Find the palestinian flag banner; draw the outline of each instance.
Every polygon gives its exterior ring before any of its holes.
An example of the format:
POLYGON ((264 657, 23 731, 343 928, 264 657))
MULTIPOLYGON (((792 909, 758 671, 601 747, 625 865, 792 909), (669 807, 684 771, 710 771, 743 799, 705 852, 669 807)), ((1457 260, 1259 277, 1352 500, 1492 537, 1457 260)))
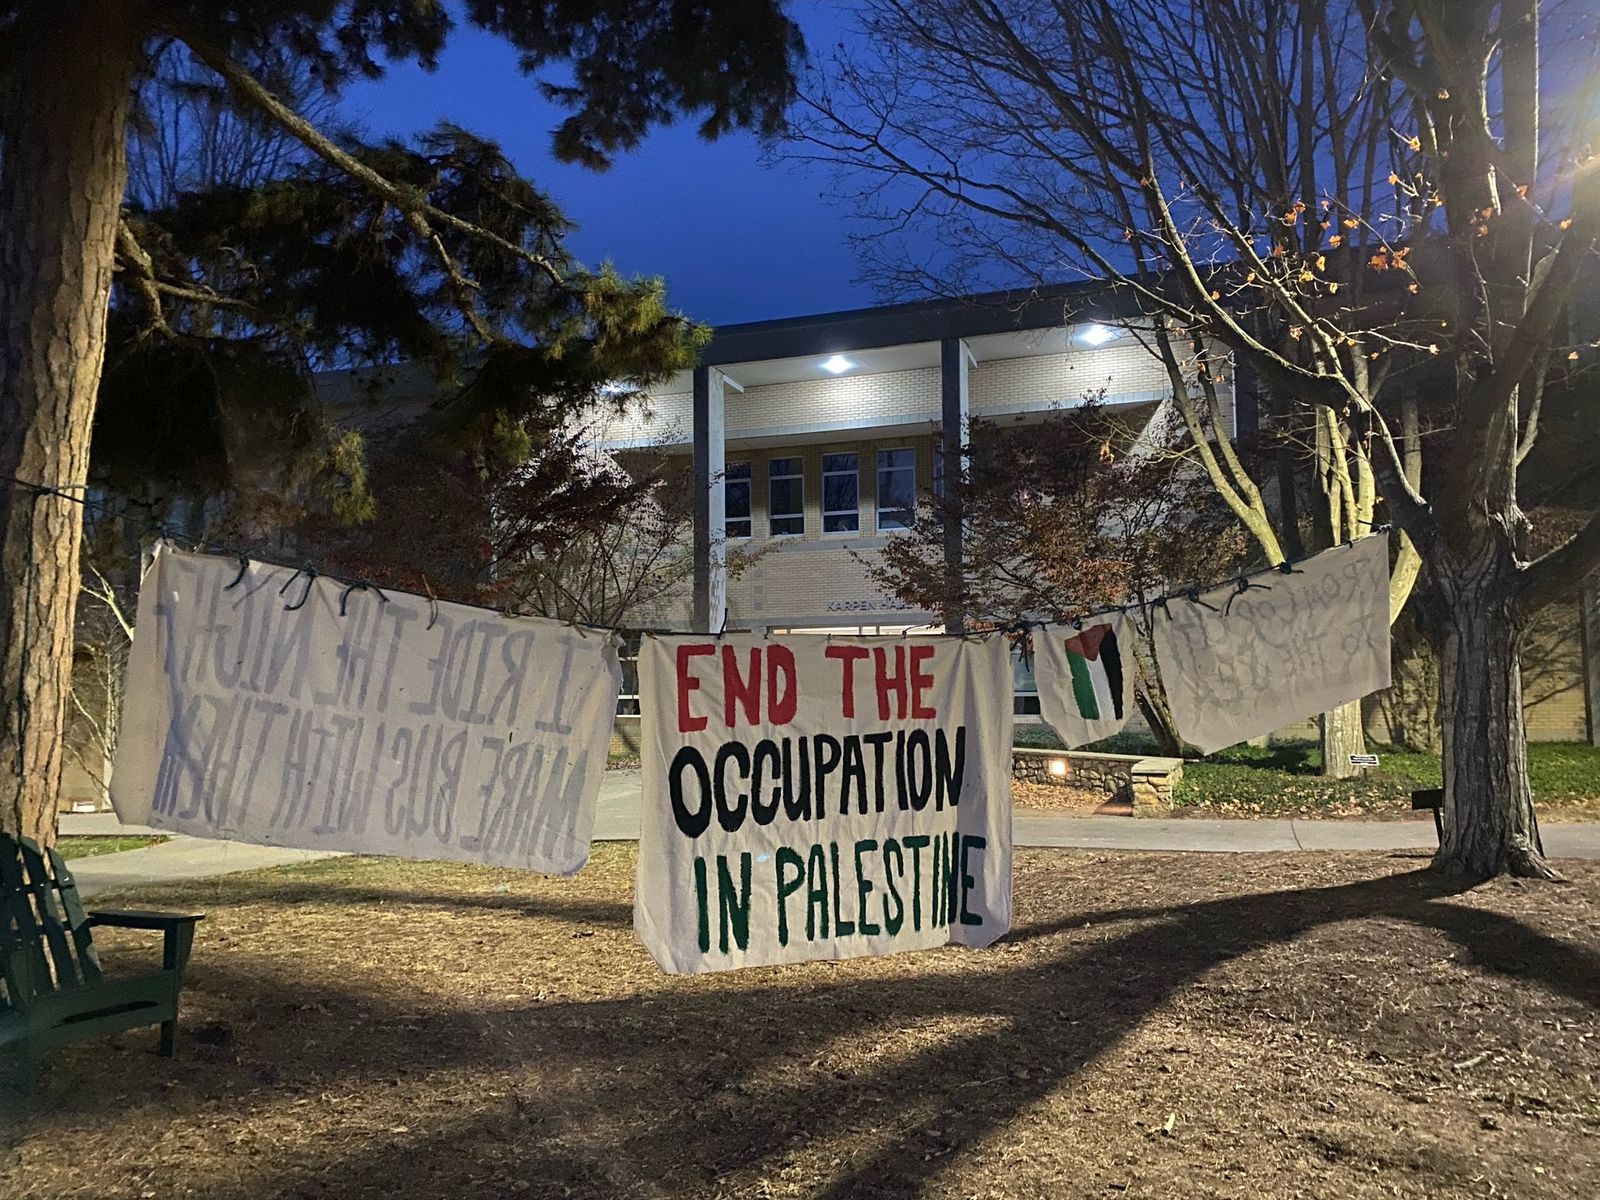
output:
POLYGON ((1133 705, 1132 624, 1124 613, 1097 617, 1078 625, 1047 625, 1033 631, 1036 682, 1043 717, 1055 729, 1069 749, 1107 738, 1121 730, 1133 705))

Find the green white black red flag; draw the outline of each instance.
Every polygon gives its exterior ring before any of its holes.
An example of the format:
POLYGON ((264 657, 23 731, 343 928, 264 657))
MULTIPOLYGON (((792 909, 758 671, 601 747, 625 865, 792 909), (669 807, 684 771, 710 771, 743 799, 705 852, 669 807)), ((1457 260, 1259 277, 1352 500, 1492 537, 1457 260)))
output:
POLYGON ((1033 631, 1035 674, 1042 715, 1070 749, 1112 736, 1121 730, 1133 705, 1134 672, 1131 645, 1135 632, 1126 614, 1116 613, 1093 618, 1078 624, 1046 625, 1033 631))

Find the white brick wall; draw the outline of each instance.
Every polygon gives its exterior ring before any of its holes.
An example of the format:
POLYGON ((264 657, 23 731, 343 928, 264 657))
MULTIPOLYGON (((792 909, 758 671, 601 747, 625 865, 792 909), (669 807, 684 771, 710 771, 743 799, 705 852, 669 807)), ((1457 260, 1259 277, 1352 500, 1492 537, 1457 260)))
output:
POLYGON ((603 445, 622 446, 661 442, 666 443, 689 442, 692 436, 693 414, 693 397, 691 392, 655 394, 649 397, 648 404, 635 407, 620 415, 607 415, 597 420, 594 437, 603 445))
POLYGON ((743 395, 729 392, 726 410, 728 435, 771 435, 790 430, 799 431, 821 425, 851 429, 877 424, 892 425, 917 420, 938 420, 940 415, 940 372, 936 367, 914 370, 853 376, 751 387, 743 395))
POLYGON ((1163 364, 1141 347, 1132 342, 1063 354, 993 360, 976 364, 970 379, 970 402, 973 413, 1026 411, 1077 404, 1087 395, 1105 388, 1107 402, 1159 400, 1171 392, 1163 364))

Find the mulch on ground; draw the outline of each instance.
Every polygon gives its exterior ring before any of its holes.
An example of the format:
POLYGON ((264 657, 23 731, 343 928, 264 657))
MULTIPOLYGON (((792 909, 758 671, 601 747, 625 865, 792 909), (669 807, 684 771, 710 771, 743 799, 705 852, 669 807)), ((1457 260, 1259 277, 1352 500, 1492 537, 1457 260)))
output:
MULTIPOLYGON (((604 846, 581 875, 564 881, 480 868, 350 858, 139 893, 141 905, 204 908, 176 1062, 154 1057, 151 1029, 54 1053, 29 1118, 0 1148, 3 1197, 277 1198, 926 1196, 931 1197, 1589 1197, 1600 1193, 1600 868, 1570 862, 1571 886, 1498 882, 1464 892, 1407 855, 1162 855, 1018 852, 1016 929, 1000 946, 684 978, 661 975, 631 935, 632 847, 604 846)), ((154 950, 111 930, 100 937, 109 966, 131 971, 154 950)))
POLYGON ((1131 814, 1131 807, 1125 803, 1118 805, 1103 792, 1087 788, 1064 785, 1034 783, 1014 778, 1012 785, 1013 804, 1019 808, 1048 811, 1071 815, 1091 815, 1102 809, 1118 809, 1131 814))

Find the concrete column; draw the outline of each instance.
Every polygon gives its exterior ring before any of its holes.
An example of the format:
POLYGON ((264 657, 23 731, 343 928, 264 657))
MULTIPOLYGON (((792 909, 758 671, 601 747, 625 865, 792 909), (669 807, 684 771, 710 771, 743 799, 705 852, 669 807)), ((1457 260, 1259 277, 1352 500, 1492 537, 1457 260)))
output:
POLYGON ((1232 368, 1232 384, 1235 437, 1236 444, 1242 449, 1255 450, 1260 444, 1262 385, 1253 367, 1241 358, 1235 358, 1232 368))
POLYGON ((1580 618, 1586 711, 1589 739, 1592 745, 1600 746, 1600 573, 1590 577, 1580 589, 1580 618))
POLYGON ((727 611, 727 592, 725 522, 725 391, 723 374, 715 368, 699 366, 693 372, 693 624, 696 631, 718 632, 724 627, 727 611))
MULTIPOLYGON (((941 340, 941 442, 938 448, 939 469, 948 477, 964 471, 967 461, 966 448, 969 436, 969 367, 972 355, 961 338, 946 338, 941 340)), ((947 590, 954 592, 961 579, 963 563, 963 532, 960 521, 947 519, 944 528, 944 554, 947 590)), ((952 632, 962 632, 965 627, 965 615, 956 604, 947 602, 943 616, 946 629, 952 632)))

